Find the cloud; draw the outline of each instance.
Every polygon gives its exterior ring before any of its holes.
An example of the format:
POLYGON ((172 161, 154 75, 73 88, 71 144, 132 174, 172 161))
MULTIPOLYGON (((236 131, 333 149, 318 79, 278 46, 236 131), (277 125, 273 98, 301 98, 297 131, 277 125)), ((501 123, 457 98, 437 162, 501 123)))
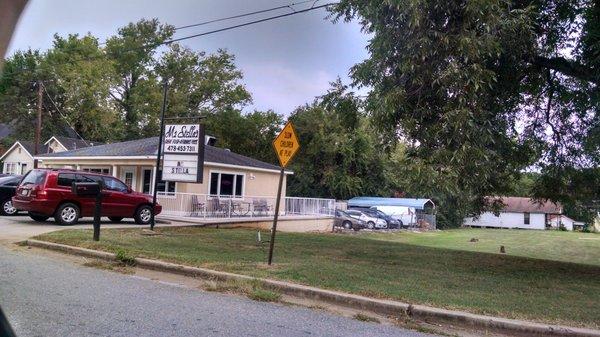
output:
POLYGON ((303 71, 302 69, 289 67, 280 63, 271 63, 267 64, 254 64, 243 67, 245 81, 247 88, 253 96, 254 105, 250 107, 262 110, 272 109, 276 112, 287 116, 297 107, 306 103, 311 103, 316 96, 323 95, 330 86, 329 83, 335 80, 336 76, 322 70, 303 71))

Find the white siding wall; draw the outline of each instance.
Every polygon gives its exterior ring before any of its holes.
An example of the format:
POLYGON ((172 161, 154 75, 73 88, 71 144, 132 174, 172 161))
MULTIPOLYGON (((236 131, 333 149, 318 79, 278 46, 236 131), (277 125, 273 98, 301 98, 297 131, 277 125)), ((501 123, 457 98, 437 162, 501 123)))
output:
POLYGON ((575 221, 565 216, 561 216, 555 218, 551 220, 551 226, 557 229, 560 225, 561 222, 567 230, 571 231, 573 230, 573 226, 575 221))
POLYGON ((498 217, 491 212, 486 212, 481 214, 479 218, 465 218, 464 224, 467 226, 480 227, 520 228, 527 229, 545 229, 545 214, 541 213, 530 213, 530 225, 524 225, 524 213, 501 212, 498 217))
POLYGON ((33 168, 33 159, 27 154, 26 150, 19 146, 16 146, 4 157, 3 162, 2 172, 7 173, 8 164, 13 165, 14 169, 9 173, 16 174, 26 173, 33 168), (23 170, 23 165, 25 167, 23 170))

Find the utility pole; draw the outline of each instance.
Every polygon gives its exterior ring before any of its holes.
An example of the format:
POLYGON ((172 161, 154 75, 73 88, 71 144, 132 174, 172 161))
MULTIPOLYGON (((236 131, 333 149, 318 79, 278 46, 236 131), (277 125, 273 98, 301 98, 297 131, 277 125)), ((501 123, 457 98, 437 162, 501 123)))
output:
POLYGON ((150 226, 150 230, 154 230, 155 222, 155 218, 154 211, 156 207, 157 201, 157 188, 159 176, 158 172, 160 165, 161 157, 162 153, 164 130, 164 123, 167 100, 168 85, 168 81, 165 77, 163 80, 163 99, 161 115, 160 124, 160 133, 158 146, 157 153, 154 184, 153 193, 153 197, 150 226))
MULTIPOLYGON (((43 97, 42 86, 42 81, 38 79, 37 84, 37 120, 35 134, 35 139, 34 156, 37 156, 39 153, 39 147, 41 135, 42 113, 42 101, 43 97)), ((34 158, 34 168, 38 168, 38 160, 34 158)))

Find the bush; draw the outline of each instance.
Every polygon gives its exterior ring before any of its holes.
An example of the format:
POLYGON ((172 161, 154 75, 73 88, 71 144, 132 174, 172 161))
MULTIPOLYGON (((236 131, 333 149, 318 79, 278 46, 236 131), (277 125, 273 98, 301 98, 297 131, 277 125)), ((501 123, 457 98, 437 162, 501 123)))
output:
POLYGON ((116 255, 115 257, 117 261, 125 265, 129 266, 133 266, 136 264, 135 261, 135 257, 129 255, 126 251, 122 249, 118 249, 115 254, 116 255))
POLYGON ((561 223, 559 226, 559 231, 567 231, 567 229, 564 225, 564 224, 561 223))

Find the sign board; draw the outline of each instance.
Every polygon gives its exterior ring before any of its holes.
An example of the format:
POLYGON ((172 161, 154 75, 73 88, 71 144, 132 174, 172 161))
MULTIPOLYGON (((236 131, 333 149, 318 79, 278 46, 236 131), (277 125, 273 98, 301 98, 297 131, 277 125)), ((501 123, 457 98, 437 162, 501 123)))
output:
POLYGON ((274 139, 273 144, 276 153, 280 162, 280 166, 285 168, 296 153, 299 150, 300 146, 299 142, 292 124, 288 122, 278 136, 274 139))
POLYGON ((166 125, 163 142, 162 180, 167 181, 202 183, 203 177, 204 151, 204 129, 203 125, 197 124, 182 124, 180 125, 166 125))

